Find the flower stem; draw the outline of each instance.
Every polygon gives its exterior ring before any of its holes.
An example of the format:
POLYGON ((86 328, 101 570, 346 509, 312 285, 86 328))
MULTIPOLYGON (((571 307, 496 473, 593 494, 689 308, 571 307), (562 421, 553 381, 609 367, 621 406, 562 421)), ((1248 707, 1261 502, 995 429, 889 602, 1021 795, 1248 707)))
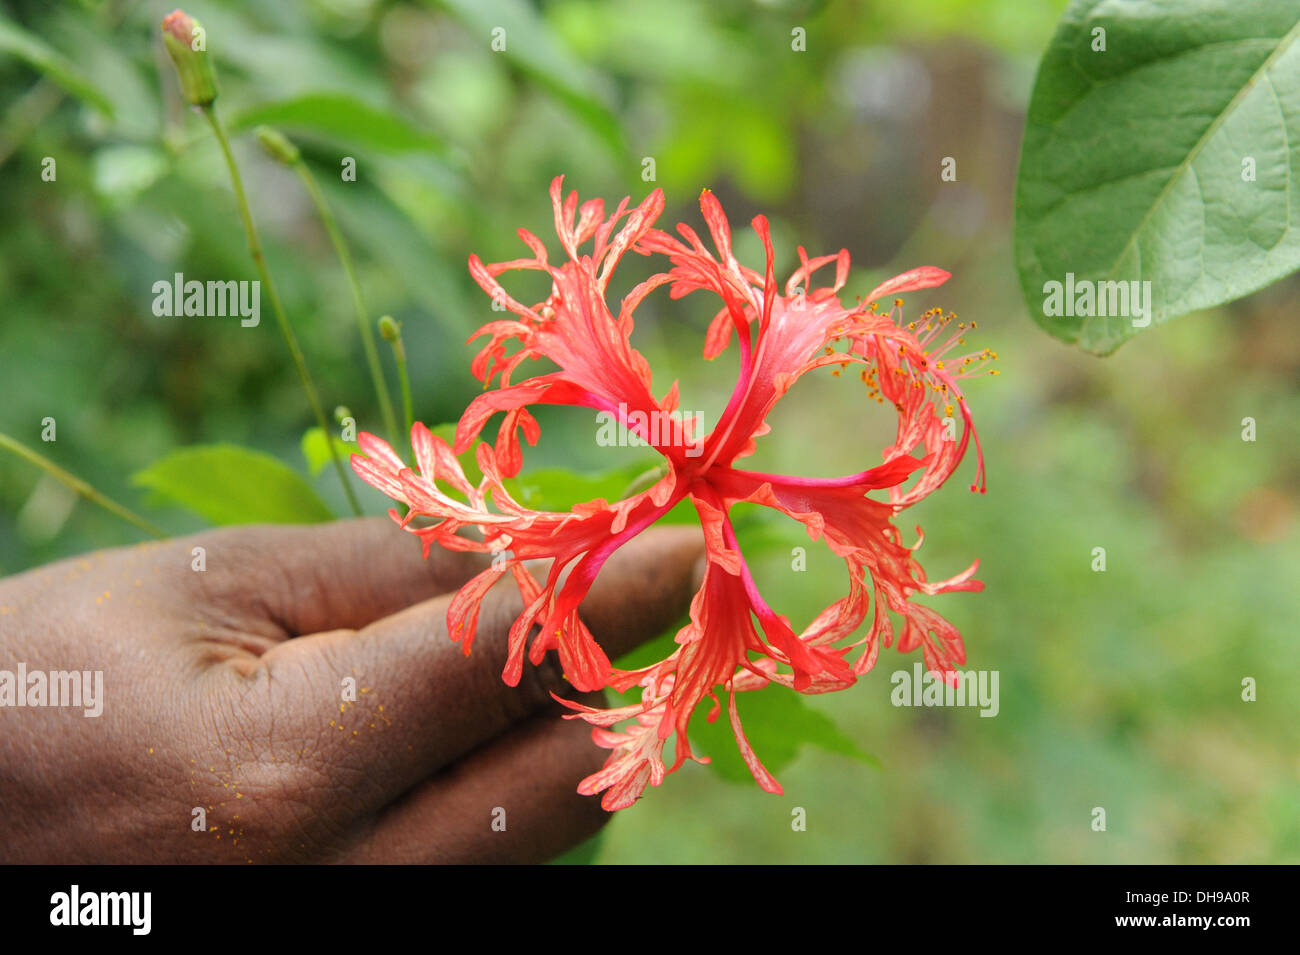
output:
POLYGON ((399 324, 391 316, 385 315, 380 318, 379 325, 381 335, 392 347, 399 377, 407 434, 409 435, 414 422, 413 407, 406 357, 399 324))
POLYGON ((275 289, 261 246, 244 191, 241 178, 225 131, 212 105, 199 107, 209 122, 220 146, 229 171, 233 189, 246 232, 249 249, 269 298, 274 313, 288 347, 318 425, 326 437, 331 459, 353 513, 359 517, 361 510, 333 441, 328 440, 331 433, 317 393, 307 368, 304 356, 275 289))
POLYGON ((0 432, 0 447, 9 451, 38 467, 77 494, 141 529, 151 536, 162 540, 167 536, 163 530, 101 493, 90 484, 61 468, 47 458, 32 450, 6 434, 0 432))
POLYGON ((354 308, 363 346, 389 440, 395 443, 397 436, 397 425, 393 407, 371 327, 367 314, 352 258, 334 217, 328 206, 315 178, 306 164, 299 157, 292 165, 302 181, 328 234, 345 273, 351 291, 354 308))
POLYGON ((414 422, 412 397, 404 345, 400 338, 392 344, 398 370, 406 429, 406 433, 409 434, 414 422))

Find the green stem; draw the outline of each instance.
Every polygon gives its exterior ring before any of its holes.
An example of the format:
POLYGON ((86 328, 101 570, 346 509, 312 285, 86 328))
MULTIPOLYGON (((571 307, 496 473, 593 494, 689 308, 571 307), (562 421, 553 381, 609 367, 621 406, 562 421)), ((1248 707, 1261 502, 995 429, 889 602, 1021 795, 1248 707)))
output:
POLYGON ((244 225, 251 254, 298 373, 312 410, 323 433, 327 439, 326 443, 334 466, 353 513, 359 517, 361 510, 333 441, 329 440, 331 432, 317 393, 308 371, 302 351, 280 301, 267 266, 227 135, 212 105, 200 107, 212 128, 223 153, 230 175, 236 200, 244 225))
POLYGON ((413 412, 413 404, 403 340, 399 337, 391 342, 398 371, 407 434, 409 435, 414 423, 413 412))
POLYGON ((33 464, 79 495, 132 524, 155 538, 162 539, 167 536, 163 530, 103 494, 86 482, 56 465, 52 461, 27 447, 6 434, 0 432, 0 446, 33 464))
POLYGON ((315 178, 300 157, 293 165, 305 187, 328 234, 345 273, 351 291, 354 308, 364 350, 390 443, 397 441, 397 425, 393 407, 357 277, 352 258, 334 217, 328 206, 315 178))

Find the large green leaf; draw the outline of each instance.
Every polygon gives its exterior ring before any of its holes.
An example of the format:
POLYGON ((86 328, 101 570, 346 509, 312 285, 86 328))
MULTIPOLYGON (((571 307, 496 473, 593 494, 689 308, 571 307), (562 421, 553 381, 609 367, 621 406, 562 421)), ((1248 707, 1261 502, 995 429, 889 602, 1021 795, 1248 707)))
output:
POLYGON ((42 73, 65 90, 95 107, 106 116, 113 116, 113 105, 99 90, 79 74, 71 62, 43 41, 7 19, 0 18, 0 52, 17 56, 42 73))
MULTIPOLYGON (((1295 211, 1300 208, 1300 4, 1294 0, 1075 0, 1068 9, 1041 63, 1028 114, 1017 188, 1016 249, 1021 282, 1032 318, 1053 335, 1106 355, 1144 327, 1246 295, 1300 268, 1300 238, 1295 211), (1054 316, 1046 314, 1051 282, 1065 284, 1070 274, 1074 283, 1138 282, 1139 298, 1149 288, 1147 314, 1097 315, 1054 316)), ((1121 304, 1117 286, 1106 289, 1106 312, 1121 304)))
POLYGON ((366 147, 393 153, 420 151, 442 152, 445 146, 437 136, 393 112, 378 108, 351 96, 335 93, 312 93, 294 98, 255 105, 235 113, 229 120, 230 129, 241 131, 265 124, 316 134, 357 147, 366 147))
POLYGON ((617 120, 599 91, 593 73, 557 41, 546 23, 526 0, 438 0, 437 5, 446 7, 483 42, 502 41, 505 45, 501 53, 523 71, 567 105, 585 124, 617 151, 623 151, 624 140, 617 120))
POLYGON ((305 479, 276 459, 266 454, 230 444, 183 447, 132 476, 133 483, 150 489, 159 496, 218 525, 266 522, 285 523, 312 523, 332 520, 333 515, 305 479))

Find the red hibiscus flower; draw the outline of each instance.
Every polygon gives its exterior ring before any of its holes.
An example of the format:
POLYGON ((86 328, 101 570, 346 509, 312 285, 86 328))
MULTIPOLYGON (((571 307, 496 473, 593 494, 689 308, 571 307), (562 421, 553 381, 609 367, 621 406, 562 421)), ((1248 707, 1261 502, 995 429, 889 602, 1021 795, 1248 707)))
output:
MULTIPOLYGON (((494 565, 465 585, 449 607, 449 629, 469 653, 484 592, 508 569, 519 585, 526 605, 510 630, 505 682, 518 682, 526 654, 534 665, 553 649, 577 690, 640 688, 641 702, 604 711, 563 700, 593 727, 594 740, 612 751, 604 767, 578 787, 585 794, 602 792, 605 809, 624 808, 692 756, 685 729, 697 705, 708 696, 716 720, 721 687, 740 752, 762 789, 782 791, 745 739, 735 695, 774 683, 808 694, 844 689, 866 672, 895 637, 890 611, 902 618, 899 651, 921 650, 927 667, 947 674, 966 659, 960 633, 937 612, 912 602, 912 595, 983 589, 971 568, 947 581, 929 582, 893 522, 895 515, 939 487, 958 466, 975 431, 957 380, 983 368, 990 351, 946 358, 966 329, 937 309, 902 327, 900 300, 884 315, 876 300, 943 284, 949 273, 925 266, 888 280, 850 308, 837 298, 850 270, 848 252, 811 259, 799 248, 800 266, 782 287, 774 279, 769 223, 760 215, 752 223, 767 253, 763 273, 742 266, 733 255, 729 223, 713 193, 703 192, 700 205, 715 248, 711 252, 689 226, 678 225, 679 240, 653 227, 665 204, 659 189, 629 211, 626 198, 609 218, 600 199, 582 203, 556 179, 550 188, 564 260, 553 264, 542 241, 521 229, 530 257, 488 265, 472 255, 469 271, 488 294, 515 317, 490 322, 471 338, 488 337, 471 368, 487 389, 464 411, 452 447, 418 423, 411 432, 414 470, 380 438, 364 433, 352 466, 364 480, 410 509, 399 523, 430 546, 495 553, 494 565), (695 506, 706 536, 708 568, 672 655, 634 672, 615 668, 579 618, 579 606, 609 555, 687 498, 695 506), (736 463, 753 451, 773 407, 804 372, 826 365, 856 369, 875 401, 891 404, 898 413, 897 435, 878 466, 836 479, 812 479, 745 470, 736 463), (502 483, 522 468, 521 436, 534 445, 540 428, 528 408, 536 404, 574 404, 609 415, 662 453, 666 472, 652 487, 613 503, 598 498, 563 513, 535 511, 516 502, 502 483), (737 338, 740 370, 735 388, 714 430, 699 437, 680 416, 677 384, 656 399, 648 363, 630 344, 634 311, 647 294, 665 284, 674 299, 703 289, 723 303, 707 332, 703 354, 713 359, 737 338), (799 633, 758 592, 728 515, 741 501, 771 507, 799 521, 847 564, 849 590, 799 633), (614 269, 627 252, 666 256, 672 267, 641 283, 611 312, 605 296, 614 269), (529 307, 509 296, 496 277, 513 269, 545 272, 552 282, 549 298, 529 307), (495 441, 476 444, 480 484, 469 483, 455 455, 471 448, 490 418, 501 413, 495 441), (559 370, 513 381, 524 360, 547 357, 559 370), (522 563, 535 557, 554 560, 545 582, 536 581, 522 563), (813 274, 833 264, 834 284, 813 288, 813 274), (673 763, 665 764, 664 746, 675 737, 673 763), (658 421, 681 422, 680 427, 647 427, 658 421), (845 643, 865 621, 866 635, 845 643)), ((972 489, 983 490, 982 455, 972 489)))

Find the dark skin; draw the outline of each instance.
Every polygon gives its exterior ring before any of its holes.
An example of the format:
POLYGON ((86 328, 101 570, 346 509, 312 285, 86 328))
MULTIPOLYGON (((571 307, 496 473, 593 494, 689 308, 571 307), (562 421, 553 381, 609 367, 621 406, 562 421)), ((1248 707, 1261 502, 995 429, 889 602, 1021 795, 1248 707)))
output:
MULTIPOLYGON (((452 593, 486 564, 486 557, 436 549, 422 560, 418 540, 381 518, 308 527, 247 526, 158 543, 92 553, 0 581, 0 670, 103 670, 104 704, 98 719, 68 707, 0 707, 0 863, 227 863, 268 862, 446 863, 546 861, 593 835, 608 818, 596 797, 579 796, 574 787, 605 760, 582 720, 564 720, 550 693, 573 695, 552 652, 513 689, 501 683, 507 631, 522 605, 510 574, 486 596, 471 656, 448 638, 444 616, 452 593), (192 570, 195 546, 205 547, 206 570, 192 570), (345 699, 345 678, 355 679, 355 703, 345 699), (194 830, 196 807, 206 811, 206 825, 194 830)), ((580 613, 611 659, 665 630, 685 611, 699 578, 703 539, 693 528, 659 528, 643 533, 608 560, 580 613)))

